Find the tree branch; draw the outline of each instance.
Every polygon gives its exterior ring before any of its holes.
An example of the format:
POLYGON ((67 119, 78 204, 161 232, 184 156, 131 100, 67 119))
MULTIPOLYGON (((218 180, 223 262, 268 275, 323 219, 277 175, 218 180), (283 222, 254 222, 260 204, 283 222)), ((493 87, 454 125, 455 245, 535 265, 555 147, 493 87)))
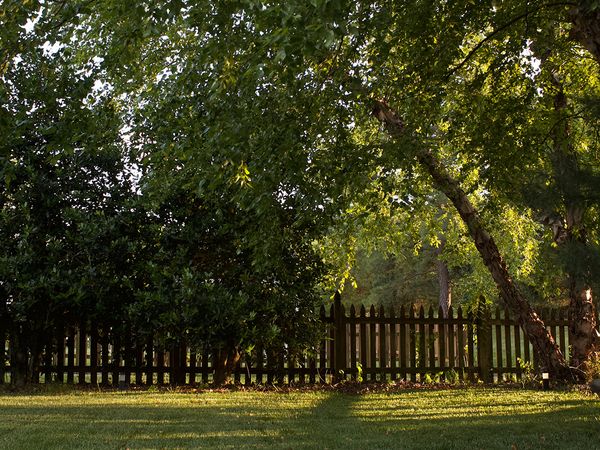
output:
POLYGON ((446 80, 459 70, 466 65, 466 64, 483 45, 494 38, 498 34, 505 30, 524 18, 528 18, 530 14, 538 12, 543 9, 561 6, 577 6, 577 4, 572 2, 558 2, 552 3, 544 4, 533 10, 527 10, 523 13, 517 16, 493 31, 482 39, 465 57, 460 63, 451 69, 446 76, 446 80))

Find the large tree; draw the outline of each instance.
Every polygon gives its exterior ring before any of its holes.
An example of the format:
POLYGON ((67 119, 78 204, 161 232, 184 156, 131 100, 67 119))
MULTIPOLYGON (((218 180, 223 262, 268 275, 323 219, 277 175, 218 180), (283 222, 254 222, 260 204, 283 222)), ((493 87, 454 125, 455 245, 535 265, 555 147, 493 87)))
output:
MULTIPOLYGON (((148 335, 202 347, 213 352, 217 382, 225 382, 243 350, 258 346, 296 353, 316 343, 322 331, 316 313, 322 266, 311 244, 321 225, 323 207, 320 182, 306 183, 307 158, 294 158, 299 153, 306 154, 301 120, 274 136, 286 119, 267 109, 273 97, 285 95, 285 90, 266 88, 258 101, 251 96, 252 85, 241 85, 238 92, 229 92, 214 78, 221 67, 220 52, 228 50, 224 41, 210 42, 196 36, 197 28, 178 16, 184 3, 170 2, 173 10, 158 9, 139 3, 101 2, 92 13, 87 2, 49 2, 27 9, 15 4, 7 5, 13 14, 12 45, 4 45, 6 65, 5 80, 8 86, 17 70, 27 68, 20 79, 30 90, 16 90, 12 97, 15 105, 27 104, 31 94, 53 103, 42 111, 50 115, 31 119, 32 134, 50 121, 63 139, 51 145, 42 137, 22 150, 50 160, 38 170, 52 172, 57 161, 66 168, 60 172, 60 190, 47 183, 47 201, 58 205, 35 205, 39 216, 58 215, 54 230, 42 226, 41 246, 50 234, 70 248, 59 247, 51 260, 38 247, 30 256, 40 262, 41 274, 62 268, 73 276, 57 273, 57 278, 74 293, 58 291, 56 300, 42 292, 31 301, 17 300, 13 280, 27 275, 12 257, 6 259, 4 279, 10 323, 16 323, 14 309, 27 307, 27 314, 18 317, 19 324, 44 324, 36 334, 41 339, 68 310, 78 320, 93 304, 94 320, 114 328, 127 324, 139 336, 148 335), (20 62, 44 54, 56 70, 67 74, 61 84, 43 93, 38 79, 49 72, 20 62), (115 167, 89 168, 81 154, 113 162, 115 167), (129 186, 129 200, 125 202, 117 188, 127 184, 126 171, 134 173, 137 181, 129 186), (92 205, 71 196, 74 191, 85 197, 92 187, 99 197, 92 205), (65 223, 63 207, 77 210, 79 223, 65 223), (52 320, 43 323, 42 308, 57 308, 52 320), (119 153, 118 143, 127 144, 134 161, 119 153), (117 219, 103 221, 108 209, 117 215, 117 219), (274 148, 288 157, 272 158, 274 148), (147 58, 144 65, 135 64, 138 57, 147 58), (142 28, 135 27, 134 17, 141 20, 142 28), (238 123, 236 116, 245 116, 246 123, 238 123), (105 142, 96 138, 99 133, 107 137, 105 142), (79 96, 67 95, 72 88, 79 96), (120 246, 121 253, 109 251, 120 246), (255 128, 263 120, 263 130, 255 128)), ((26 193, 13 199, 6 209, 27 208, 28 180, 13 181, 6 165, 5 180, 26 193)), ((16 118, 6 124, 17 140, 27 137, 16 118)), ((51 282, 42 276, 37 291, 51 290, 51 282)), ((22 162, 23 171, 33 172, 35 165, 28 160, 22 162)), ((10 155, 18 151, 13 141, 5 142, 10 155)), ((7 247, 18 245, 11 235, 6 241, 7 247)), ((231 40, 231 51, 241 43, 231 40)), ((37 348, 23 352, 39 355, 37 348)), ((32 113, 23 105, 23 116, 32 113)))
POLYGON ((57 328, 79 324, 83 318, 96 318, 104 309, 104 316, 117 314, 123 298, 121 286, 124 281, 114 274, 128 266, 128 225, 123 216, 132 192, 119 135, 120 121, 108 98, 93 95, 93 67, 90 74, 80 74, 64 51, 34 42, 27 50, 16 54, 4 70, 1 78, 0 129, 3 137, 0 147, 2 187, 0 194, 0 317, 9 331, 14 384, 35 381, 42 351, 57 328))
MULTIPOLYGON (((597 179, 598 71, 598 2, 470 2, 414 1, 398 2, 324 0, 279 2, 248 1, 232 2, 206 1, 121 2, 108 0, 100 2, 46 2, 39 23, 55 23, 64 44, 74 48, 85 62, 96 57, 132 121, 132 140, 140 156, 192 174, 190 192, 227 192, 228 201, 261 217, 276 217, 273 198, 289 206, 294 229, 323 218, 343 219, 358 197, 364 203, 364 191, 390 175, 419 173, 424 184, 444 193, 455 208, 496 285, 503 302, 514 312, 534 347, 542 365, 564 379, 572 376, 569 366, 512 274, 500 249, 491 235, 488 217, 510 210, 522 211, 523 217, 536 216, 550 227, 539 239, 554 255, 569 292, 573 365, 582 368, 597 346, 596 315, 593 299, 595 248, 598 242, 597 201, 592 187, 597 179)), ((270 260, 269 244, 251 246, 254 265, 270 260)), ((257 224, 281 223, 268 219, 257 224)))
MULTIPOLYGON (((535 209, 543 219, 554 218, 556 244, 565 244, 564 273, 569 287, 570 309, 570 340, 573 350, 571 363, 580 369, 597 345, 596 314, 591 294, 594 252, 584 225, 595 219, 587 217, 597 200, 590 189, 596 179, 597 163, 586 150, 595 145, 593 124, 598 118, 586 105, 584 97, 597 98, 597 65, 586 61, 585 55, 573 42, 567 9, 562 4, 541 4, 525 6, 507 4, 470 9, 457 4, 452 6, 436 4, 422 9, 419 23, 424 26, 419 35, 412 33, 407 17, 392 14, 378 15, 385 24, 381 29, 397 30, 403 38, 413 39, 413 48, 387 53, 383 62, 376 68, 382 92, 375 100, 374 113, 398 148, 411 148, 411 155, 432 178, 435 186, 449 198, 465 223, 476 246, 498 287, 502 299, 517 317, 545 366, 565 378, 569 373, 566 362, 520 288, 513 280, 487 225, 461 185, 460 175, 451 172, 457 158, 464 169, 475 168, 490 195, 490 202, 504 202, 535 209), (427 116, 404 103, 406 96, 392 88, 391 96, 387 82, 392 74, 398 77, 411 76, 428 84, 424 88, 404 79, 402 84, 413 89, 408 98, 419 95, 418 106, 427 116), (401 67, 400 61, 407 61, 415 47, 432 53, 435 60, 429 65, 409 63, 401 67), (572 93, 569 105, 566 93, 567 89, 572 93), (462 27, 451 26, 460 22, 462 27)), ((393 33, 379 37, 382 43, 393 33)))

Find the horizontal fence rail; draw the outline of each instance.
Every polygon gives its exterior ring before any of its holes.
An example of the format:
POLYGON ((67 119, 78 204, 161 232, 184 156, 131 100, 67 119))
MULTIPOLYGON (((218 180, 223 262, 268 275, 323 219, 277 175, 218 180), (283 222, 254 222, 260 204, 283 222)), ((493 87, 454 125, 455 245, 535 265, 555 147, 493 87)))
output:
MULTIPOLYGON (((330 383, 348 379, 370 381, 403 380, 415 382, 444 381, 486 381, 519 380, 537 366, 532 348, 515 321, 506 310, 480 308, 476 313, 450 308, 448 316, 444 317, 441 309, 389 308, 371 306, 368 310, 361 306, 358 310, 352 305, 347 313, 338 296, 328 310, 322 306, 320 313, 326 336, 315 351, 298 356, 289 356, 285 349, 258 349, 242 357, 233 373, 234 381, 241 384, 304 383, 330 383)), ((58 330, 47 342, 35 381, 103 385, 107 386, 119 383, 145 385, 192 385, 212 383, 214 372, 213 355, 207 350, 191 348, 183 343, 160 349, 152 340, 137 343, 129 333, 117 334, 111 329, 86 325, 58 330)), ((542 309, 541 316, 565 356, 569 358, 568 323, 564 310, 542 309)), ((0 357, 0 383, 10 383, 11 343, 6 333, 0 330, 0 342, 4 343, 0 357)))

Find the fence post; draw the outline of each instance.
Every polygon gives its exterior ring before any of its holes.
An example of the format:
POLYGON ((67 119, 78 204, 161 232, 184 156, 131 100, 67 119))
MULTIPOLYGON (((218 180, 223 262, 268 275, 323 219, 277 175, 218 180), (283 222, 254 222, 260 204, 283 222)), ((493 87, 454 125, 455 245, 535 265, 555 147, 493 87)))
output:
POLYGON ((479 376, 485 383, 489 383, 493 381, 492 376, 492 333, 490 308, 485 303, 485 298, 481 296, 478 302, 477 327, 477 348, 478 354, 479 376))
POLYGON ((346 362, 346 332, 345 313, 343 305, 341 303, 341 298, 339 291, 335 293, 334 300, 334 350, 333 361, 334 365, 333 369, 333 381, 336 383, 345 380, 346 362))

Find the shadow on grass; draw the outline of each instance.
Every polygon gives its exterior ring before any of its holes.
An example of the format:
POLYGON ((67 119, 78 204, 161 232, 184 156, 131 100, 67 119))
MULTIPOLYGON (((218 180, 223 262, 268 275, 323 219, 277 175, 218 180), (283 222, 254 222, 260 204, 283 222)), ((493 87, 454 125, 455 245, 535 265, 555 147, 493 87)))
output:
POLYGON ((176 403, 169 403, 170 395, 118 394, 107 395, 107 405, 86 401, 87 396, 72 403, 49 402, 45 405, 43 398, 29 397, 13 406, 7 405, 0 408, 0 448, 297 448, 308 449, 361 448, 368 449, 391 448, 470 448, 562 448, 600 448, 600 402, 592 400, 564 400, 547 396, 537 402, 535 395, 517 396, 495 402, 492 394, 482 399, 463 395, 460 390, 441 393, 422 392, 416 393, 360 396, 335 393, 292 394, 257 393, 240 395, 220 394, 178 395, 176 403))

